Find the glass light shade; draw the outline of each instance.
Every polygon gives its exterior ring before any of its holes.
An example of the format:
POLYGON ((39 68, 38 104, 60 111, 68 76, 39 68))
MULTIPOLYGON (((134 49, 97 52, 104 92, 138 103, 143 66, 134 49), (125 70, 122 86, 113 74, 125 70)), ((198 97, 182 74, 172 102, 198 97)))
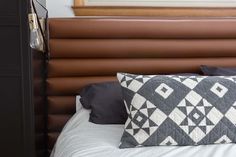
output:
POLYGON ((32 14, 29 14, 28 19, 29 17, 30 34, 30 47, 33 49, 35 49, 39 51, 44 51, 44 44, 42 34, 41 34, 37 20, 37 15, 34 13, 30 13, 32 14))

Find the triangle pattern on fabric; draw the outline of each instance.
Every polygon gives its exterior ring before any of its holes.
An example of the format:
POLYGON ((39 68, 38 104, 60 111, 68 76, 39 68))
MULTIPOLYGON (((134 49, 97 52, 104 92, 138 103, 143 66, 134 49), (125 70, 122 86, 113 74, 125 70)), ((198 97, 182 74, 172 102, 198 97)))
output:
POLYGON ((123 74, 121 79, 120 77, 117 78, 120 78, 120 82, 122 82, 126 81, 126 79, 124 75, 123 74))
POLYGON ((192 111, 194 108, 194 106, 188 106, 187 108, 186 106, 187 114, 188 116, 192 111))
POLYGON ((179 77, 180 81, 182 82, 186 79, 188 78, 186 77, 182 78, 184 77, 179 77))
POLYGON ((199 82, 197 78, 195 77, 190 77, 188 78, 196 82, 199 82))
POLYGON ((141 128, 148 134, 150 134, 150 129, 148 128, 141 128))
POLYGON ((181 82, 181 79, 177 77, 172 77, 172 79, 177 80, 175 81, 181 82))
POLYGON ((131 105, 131 111, 137 111, 138 110, 135 106, 131 105))
POLYGON ((149 136, 151 136, 158 128, 158 126, 151 126, 149 129, 150 133, 149 131, 149 136))
POLYGON ((206 125, 215 125, 215 124, 206 117, 206 125))
POLYGON ((206 108, 205 106, 205 111, 206 115, 211 111, 213 107, 211 106, 207 106, 206 108))
POLYGON ((198 126, 202 131, 206 134, 206 126, 198 126))
POLYGON ((166 137, 160 144, 161 145, 177 145, 178 143, 170 136, 166 137))
POLYGON ((143 105, 142 105, 140 109, 146 109, 147 107, 147 101, 145 101, 143 105))
POLYGON ((148 108, 156 108, 156 106, 150 102, 148 101, 146 101, 147 107, 148 108))
POLYGON ((203 99, 203 103, 205 107, 211 107, 212 105, 205 99, 203 99))
POLYGON ((138 111, 139 110, 134 110, 132 111, 131 112, 131 117, 134 118, 136 114, 138 111))
POLYGON ((178 109, 184 113, 186 115, 187 115, 187 111, 186 107, 178 107, 178 109))
POLYGON ((133 136, 134 134, 134 130, 132 129, 126 129, 126 133, 127 132, 131 135, 133 136))
POLYGON ((206 78, 204 77, 197 77, 197 79, 198 83, 202 81, 202 80, 206 78))
POLYGON ((202 101, 205 99, 200 100, 200 102, 195 106, 204 106, 204 102, 202 101))
POLYGON ((193 104, 187 100, 185 100, 186 102, 186 106, 193 106, 193 104))
POLYGON ((131 121, 126 127, 126 129, 133 129, 133 126, 132 128, 131 121))
POLYGON ((133 135, 136 135, 139 131, 141 129, 133 129, 133 135))
POLYGON ((158 125, 150 119, 149 120, 148 118, 150 127, 153 127, 158 125))
POLYGON ((137 78, 134 80, 140 81, 138 82, 144 83, 144 82, 143 78, 137 78))
POLYGON ((189 130, 188 134, 189 134, 198 126, 189 126, 189 130))
POLYGON ((126 85, 129 86, 131 84, 132 80, 128 80, 130 81, 126 81, 126 85))
POLYGON ((131 122, 132 128, 135 129, 139 129, 139 128, 135 123, 131 122))
POLYGON ((145 115, 147 118, 148 116, 148 112, 147 108, 143 108, 143 109, 138 110, 145 115))
POLYGON ((143 124, 142 128, 149 128, 150 127, 149 120, 145 120, 147 121, 143 124))
POLYGON ((212 125, 208 125, 207 127, 206 125, 206 134, 207 134, 216 126, 212 125))
POLYGON ((218 143, 222 144, 227 143, 231 143, 232 142, 228 136, 224 135, 223 136, 219 138, 219 139, 215 141, 216 144, 220 144, 218 143))
POLYGON ((148 113, 148 117, 151 116, 156 109, 157 108, 149 108, 147 109, 148 113))
POLYGON ((180 124, 180 125, 187 126, 188 126, 188 118, 185 118, 180 124))
POLYGON ((189 128, 186 124, 186 126, 181 126, 181 129, 184 130, 184 131, 187 135, 189 132, 189 128))
POLYGON ((197 125, 201 126, 206 126, 206 117, 204 117, 202 121, 197 125))
POLYGON ((122 81, 124 82, 121 82, 121 86, 128 88, 126 87, 128 87, 126 81, 122 81))
POLYGON ((200 111, 204 116, 205 114, 205 107, 203 106, 200 106, 196 107, 198 111, 200 111))
POLYGON ((196 124, 189 118, 187 118, 188 122, 188 126, 196 126, 196 124))
POLYGON ((151 79, 146 77, 144 78, 143 79, 143 83, 145 83, 149 80, 151 79))
POLYGON ((177 106, 180 107, 186 107, 186 100, 184 99, 181 101, 180 102, 177 106))
POLYGON ((133 79, 132 78, 127 76, 125 76, 125 81, 129 81, 133 79))

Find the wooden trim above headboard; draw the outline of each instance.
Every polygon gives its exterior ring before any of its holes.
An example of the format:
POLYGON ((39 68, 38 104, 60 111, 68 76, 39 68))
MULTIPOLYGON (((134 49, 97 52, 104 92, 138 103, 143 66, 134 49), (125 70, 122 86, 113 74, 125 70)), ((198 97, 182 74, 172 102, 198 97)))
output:
POLYGON ((74 5, 72 6, 75 16, 144 16, 175 17, 236 17, 236 7, 231 7, 233 8, 227 7, 220 7, 216 8, 212 7, 146 7, 138 6, 139 7, 129 6, 86 6, 84 0, 74 0, 74 5))
POLYGON ((108 17, 104 18, 83 18, 49 19, 49 28, 50 36, 49 41, 51 58, 48 62, 47 93, 48 107, 48 122, 47 126, 48 146, 49 152, 52 148, 57 138, 68 119, 75 113, 75 95, 85 86, 91 83, 114 80, 116 80, 116 72, 126 72, 148 74, 178 73, 180 72, 184 73, 188 72, 195 73, 199 73, 199 66, 205 64, 219 66, 236 66, 236 18, 227 19, 221 18, 147 18, 140 17, 132 18, 115 18, 108 17))
POLYGON ((169 7, 117 7, 99 6, 73 6, 74 14, 77 16, 149 16, 170 17, 236 17, 236 8, 197 8, 169 7))

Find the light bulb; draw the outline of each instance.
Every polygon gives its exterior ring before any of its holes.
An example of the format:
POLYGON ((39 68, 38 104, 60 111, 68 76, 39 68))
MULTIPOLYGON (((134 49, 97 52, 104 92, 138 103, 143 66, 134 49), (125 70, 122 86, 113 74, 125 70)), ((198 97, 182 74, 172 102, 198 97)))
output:
POLYGON ((37 20, 37 15, 34 13, 30 13, 28 17, 29 21, 30 31, 30 47, 33 49, 35 49, 39 51, 44 51, 44 47, 42 35, 40 31, 39 26, 37 20))

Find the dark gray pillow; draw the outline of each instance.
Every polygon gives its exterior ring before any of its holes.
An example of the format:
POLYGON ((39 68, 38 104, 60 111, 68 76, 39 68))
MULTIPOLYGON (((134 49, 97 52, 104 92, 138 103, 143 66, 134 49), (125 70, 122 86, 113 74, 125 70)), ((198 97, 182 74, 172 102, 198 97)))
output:
POLYGON ((136 75, 124 73, 118 73, 117 77, 122 87, 123 96, 128 113, 128 118, 125 124, 125 129, 121 141, 120 148, 125 148, 145 146, 168 145, 178 145, 182 146, 187 145, 200 145, 226 143, 235 143, 236 141, 236 89, 236 76, 226 76, 222 77, 212 76, 188 76, 166 75, 136 75))
POLYGON ((203 65, 200 68, 204 75, 215 76, 231 76, 236 75, 236 68, 232 68, 234 67, 230 68, 216 67, 203 65))
MULTIPOLYGON (((81 92, 79 93, 81 97, 80 101, 84 108, 89 109, 91 109, 90 120, 92 122, 98 124, 124 124, 127 119, 127 114, 124 103, 123 101, 121 88, 119 82, 101 82, 103 83, 99 83, 91 84, 83 88, 81 92)), ((180 75, 197 75, 199 74, 184 73, 178 74, 180 75)))
POLYGON ((82 89, 83 90, 79 93, 81 97, 80 101, 84 108, 89 109, 91 109, 90 119, 89 120, 94 123, 99 124, 124 124, 127 119, 127 114, 125 106, 122 97, 122 93, 121 88, 118 82, 105 82, 103 83, 91 84, 82 89))

